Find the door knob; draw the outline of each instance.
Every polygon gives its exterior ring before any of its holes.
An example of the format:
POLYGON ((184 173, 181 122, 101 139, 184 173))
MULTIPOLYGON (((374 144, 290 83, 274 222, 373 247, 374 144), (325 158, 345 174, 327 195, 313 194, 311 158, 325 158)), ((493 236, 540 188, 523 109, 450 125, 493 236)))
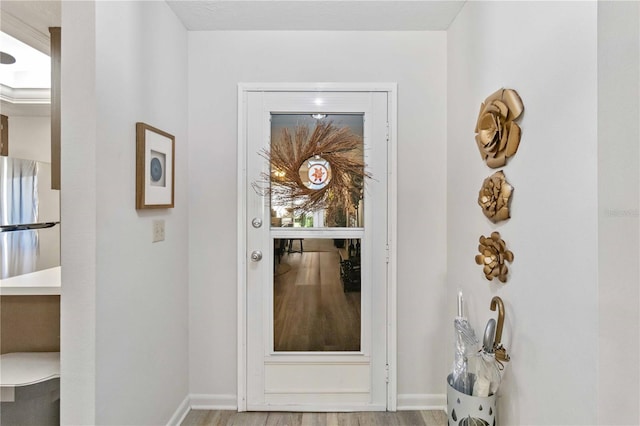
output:
POLYGON ((251 223, 254 228, 260 228, 262 225, 262 220, 259 218, 257 217, 253 219, 251 223))
POLYGON ((251 259, 253 262, 257 262, 261 260, 262 258, 262 252, 258 250, 256 250, 251 253, 251 259))

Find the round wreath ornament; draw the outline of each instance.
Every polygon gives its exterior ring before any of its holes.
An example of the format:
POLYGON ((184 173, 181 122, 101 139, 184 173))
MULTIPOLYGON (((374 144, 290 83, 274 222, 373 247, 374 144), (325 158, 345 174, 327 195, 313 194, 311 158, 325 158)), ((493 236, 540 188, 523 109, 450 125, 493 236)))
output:
POLYGON ((300 177, 304 185, 308 188, 318 190, 323 188, 330 183, 332 173, 330 163, 320 156, 317 155, 312 158, 305 160, 299 170, 300 177))
POLYGON ((516 154, 520 142, 521 128, 513 121, 520 117, 524 109, 522 100, 514 89, 500 89, 487 98, 481 106, 475 130, 476 134, 476 141, 482 158, 491 169, 505 166, 506 159, 516 154))

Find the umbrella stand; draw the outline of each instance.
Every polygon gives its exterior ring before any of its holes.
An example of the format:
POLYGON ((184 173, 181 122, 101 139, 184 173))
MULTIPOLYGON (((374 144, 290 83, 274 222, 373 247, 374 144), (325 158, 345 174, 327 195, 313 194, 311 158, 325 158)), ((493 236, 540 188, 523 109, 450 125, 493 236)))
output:
POLYGON ((496 419, 496 394, 486 397, 481 397, 469 395, 458 391, 449 384, 447 387, 448 425, 473 426, 494 426, 496 419))
POLYGON ((498 321, 490 319, 485 330, 482 349, 476 350, 478 341, 473 330, 464 314, 462 295, 459 291, 458 296, 458 315, 454 321, 454 326, 456 341, 453 370, 447 377, 447 392, 448 424, 463 426, 496 426, 496 398, 501 379, 501 372, 504 368, 504 362, 508 362, 510 358, 501 342, 502 330, 504 322, 504 306, 502 300, 496 296, 491 300, 491 310, 498 310, 498 321))

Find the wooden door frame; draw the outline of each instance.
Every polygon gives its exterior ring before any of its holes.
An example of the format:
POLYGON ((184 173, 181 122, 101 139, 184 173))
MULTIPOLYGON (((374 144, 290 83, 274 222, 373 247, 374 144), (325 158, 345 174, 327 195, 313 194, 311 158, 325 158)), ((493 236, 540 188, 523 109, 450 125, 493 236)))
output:
POLYGON ((238 411, 247 411, 247 280, 246 271, 248 254, 246 241, 247 213, 247 168, 246 164, 247 154, 247 92, 257 91, 272 92, 386 92, 388 96, 388 138, 387 151, 388 172, 387 194, 388 242, 387 311, 387 362, 388 366, 387 411, 396 411, 397 405, 397 222, 397 83, 238 83, 238 140, 237 157, 238 165, 237 234, 238 238, 237 287, 237 399, 238 411))

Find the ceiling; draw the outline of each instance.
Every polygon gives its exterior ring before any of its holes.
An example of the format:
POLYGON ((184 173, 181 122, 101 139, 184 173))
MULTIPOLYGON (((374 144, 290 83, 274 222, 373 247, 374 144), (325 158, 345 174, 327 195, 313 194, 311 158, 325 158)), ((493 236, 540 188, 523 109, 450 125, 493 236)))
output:
POLYGON ((197 31, 230 30, 319 30, 373 31, 446 30, 463 6, 465 0, 450 0, 446 1, 426 0, 393 1, 381 0, 293 0, 289 1, 271 0, 226 0, 222 1, 168 0, 166 1, 188 30, 197 31))
POLYGON ((0 26, 2 31, 48 55, 49 53, 49 27, 57 27, 61 26, 61 0, 0 0, 0 7, 1 11, 0 20, 0 26))
POLYGON ((35 88, 50 88, 51 76, 51 61, 49 56, 14 38, 0 30, 0 51, 13 57, 14 63, 0 64, 0 84, 8 86, 14 89, 35 88))
MULTIPOLYGON (((446 30, 464 5, 465 0, 319 0, 167 0, 168 4, 187 29, 193 31, 236 30, 300 30, 329 31, 333 30, 368 31, 446 30)), ((61 0, 0 0, 2 31, 48 54, 48 27, 61 26, 61 0)))
MULTIPOLYGON (((464 0, 322 0, 168 0, 166 1, 188 30, 197 31, 228 30, 346 30, 351 31, 386 30, 390 31, 425 30, 446 30, 464 5, 464 0)), ((44 36, 48 35, 48 27, 61 25, 61 0, 1 0, 0 5, 2 12, 2 29, 18 39, 24 38, 12 34, 13 27, 21 23, 30 27, 31 33, 37 32, 44 36)))
MULTIPOLYGON (((61 2, 57 0, 31 0, 27 1, 15 0, 0 0, 0 29, 1 31, 49 56, 50 45, 48 28, 61 25, 61 2)), ((10 82, 4 79, 8 86, 0 85, 0 108, 3 114, 10 116, 50 116, 49 89, 35 88, 49 86, 39 82, 30 84, 28 88, 23 81, 19 81, 15 78, 10 82)), ((15 70, 20 79, 30 72, 28 68, 21 69, 28 58, 21 58, 15 57, 20 60, 12 68, 20 68, 15 70)), ((41 64, 37 62, 33 65, 39 71, 45 71, 47 78, 50 72, 41 64)), ((12 46, 7 40, 1 39, 2 48, 8 49, 12 46)), ((41 55, 44 59, 48 64, 48 57, 41 55)))
MULTIPOLYGON (((462 8, 466 0, 315 0, 165 0, 187 29, 191 31, 219 31, 230 30, 243 31, 266 30, 303 31, 411 31, 446 30, 462 8)), ((61 5, 63 0, 0 0, 0 30, 48 55, 49 51, 49 27, 61 26, 61 5)), ((27 105, 9 104, 3 99, 2 104, 3 110, 31 108, 39 108, 35 114, 49 113, 46 105, 27 105)))

